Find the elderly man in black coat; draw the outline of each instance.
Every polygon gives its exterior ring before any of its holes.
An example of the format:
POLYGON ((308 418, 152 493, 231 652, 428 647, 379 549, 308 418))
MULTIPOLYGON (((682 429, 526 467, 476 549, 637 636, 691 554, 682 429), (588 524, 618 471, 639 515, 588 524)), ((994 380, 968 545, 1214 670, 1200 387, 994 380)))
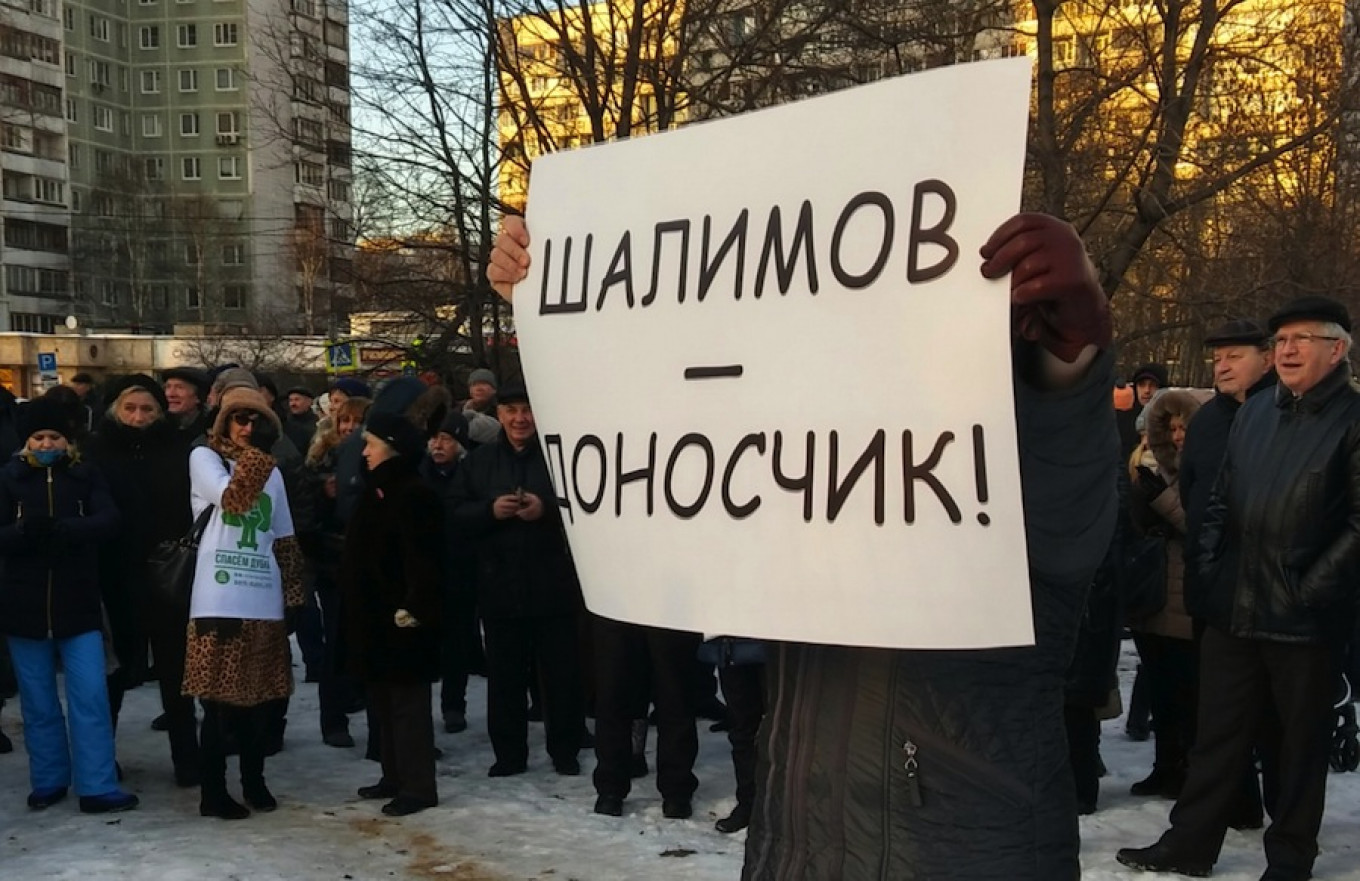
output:
POLYGON ((476 547, 478 604, 482 615, 487 669, 488 729, 496 759, 488 774, 493 777, 517 775, 528 769, 527 689, 531 670, 537 670, 543 704, 547 750, 559 775, 578 775, 584 723, 584 703, 577 621, 584 605, 527 394, 522 386, 504 386, 498 395, 497 414, 503 430, 499 438, 470 452, 455 476, 454 509, 459 536, 476 547))
POLYGON ((1189 775, 1171 818, 1171 827, 1154 846, 1121 849, 1116 858, 1129 867, 1207 877, 1217 859, 1261 725, 1272 709, 1279 724, 1278 798, 1264 840, 1268 866, 1262 881, 1302 881, 1311 877, 1324 805, 1334 691, 1341 651, 1351 634, 1357 577, 1360 573, 1360 393, 1352 386, 1349 362, 1351 320, 1345 306, 1324 297, 1304 297, 1285 306, 1269 321, 1279 382, 1272 394, 1253 395, 1240 409, 1202 525, 1193 563, 1199 570, 1203 592, 1201 612, 1207 623, 1201 654, 1198 737, 1189 759, 1189 775))

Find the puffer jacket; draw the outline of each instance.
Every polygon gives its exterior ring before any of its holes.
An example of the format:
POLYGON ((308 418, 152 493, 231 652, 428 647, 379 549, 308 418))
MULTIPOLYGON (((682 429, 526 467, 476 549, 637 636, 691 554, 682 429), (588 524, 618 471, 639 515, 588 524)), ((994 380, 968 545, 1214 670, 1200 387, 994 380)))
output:
POLYGON ((20 455, 0 468, 0 554, 3 558, 3 573, 0 577, 0 633, 29 639, 66 638, 102 629, 101 597, 98 573, 98 543, 114 535, 120 519, 102 475, 95 467, 65 457, 50 468, 31 464, 20 455), (52 539, 41 543, 23 533, 23 517, 48 514, 57 522, 52 539))
POLYGON ((508 619, 573 614, 584 606, 545 458, 536 436, 519 452, 503 436, 469 453, 454 476, 453 509, 459 538, 477 549, 477 605, 484 619, 508 619), (495 498, 520 490, 537 495, 543 501, 544 515, 533 522, 514 517, 498 521, 491 512, 495 498))
POLYGON ((1167 546, 1166 603, 1155 615, 1129 622, 1132 629, 1186 641, 1193 638, 1193 623, 1185 604, 1184 536, 1186 529, 1186 514, 1180 492, 1181 454, 1174 446, 1171 427, 1172 419, 1181 419, 1188 430, 1204 402, 1212 399, 1213 391, 1205 389, 1169 389, 1159 393, 1147 408, 1147 445, 1156 464, 1156 470, 1166 485, 1162 491, 1154 495, 1136 481, 1131 498, 1133 522, 1144 533, 1157 532, 1165 537, 1167 546))
MULTIPOLYGON (((1070 881, 1080 876, 1077 812, 1063 720, 1064 682, 1091 577, 1109 547, 1117 511, 1115 476, 1117 437, 1110 394, 1112 355, 1105 353, 1076 388, 1043 394, 1017 381, 1015 392, 1036 646, 993 650, 916 651, 785 644, 775 646, 768 667, 769 691, 755 803, 743 875, 745 881, 1001 881, 1070 881)), ((885 573, 885 577, 909 578, 911 573, 885 573)))
POLYGON ((1303 396, 1296 396, 1281 383, 1272 394, 1255 395, 1241 408, 1230 436, 1227 454, 1205 516, 1195 560, 1205 587, 1205 616, 1209 625, 1237 637, 1303 644, 1343 643, 1350 635, 1355 590, 1360 572, 1360 393, 1351 386, 1349 366, 1344 362, 1303 396))

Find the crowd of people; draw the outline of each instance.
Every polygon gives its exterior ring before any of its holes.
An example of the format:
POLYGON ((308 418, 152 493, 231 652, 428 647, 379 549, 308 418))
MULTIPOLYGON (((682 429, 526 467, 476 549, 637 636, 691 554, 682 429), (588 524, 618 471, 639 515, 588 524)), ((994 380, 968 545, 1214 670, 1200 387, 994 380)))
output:
MULTIPOLYGON (((95 384, 88 376, 0 412, 13 415, 14 450, 0 477, 0 630, 7 638, 14 691, 20 696, 35 811, 57 805, 74 785, 84 812, 134 809, 139 799, 119 788, 114 734, 126 690, 155 679, 164 712, 152 725, 169 736, 169 769, 177 786, 199 788, 201 815, 231 820, 278 807, 265 779, 265 759, 282 749, 293 683, 291 636, 295 635, 307 679, 318 686, 320 737, 330 747, 354 748, 349 716, 367 712, 367 755, 382 766, 379 781, 358 791, 397 817, 437 805, 432 686, 442 680, 438 710, 446 733, 467 730, 467 677, 486 675, 494 778, 527 772, 530 717, 544 721, 551 765, 558 774, 579 775, 581 749, 596 746, 597 812, 619 817, 632 779, 649 773, 645 751, 649 715, 658 728, 656 775, 668 818, 690 816, 699 715, 726 723, 714 668, 734 665, 729 652, 706 664, 697 657, 701 637, 607 621, 587 614, 553 495, 528 395, 482 368, 471 372, 462 400, 433 378, 397 377, 374 389, 356 378, 339 378, 321 397, 301 386, 279 395, 272 378, 230 365, 209 371, 182 368, 95 384), (182 603, 154 587, 147 562, 157 547, 194 535, 199 543, 192 588, 182 603), (240 801, 227 788, 228 757, 238 756, 240 801), (66 712, 58 696, 57 659, 65 672, 66 712)), ((732 733, 741 799, 724 832, 745 828, 754 782, 759 677, 741 693, 732 733)))
MULTIPOLYGON (((278 807, 265 779, 265 759, 282 749, 292 687, 290 634, 318 691, 320 738, 334 748, 354 748, 348 717, 366 710, 369 753, 382 775, 357 793, 397 817, 437 805, 434 686, 445 732, 467 729, 467 677, 485 674, 493 778, 529 771, 529 719, 542 718, 553 772, 580 775, 582 750, 594 747, 595 814, 621 816, 634 779, 647 775, 647 732, 657 728, 655 780, 665 818, 691 817, 698 717, 718 718, 730 737, 738 802, 718 831, 749 829, 744 879, 1063 879, 1080 877, 1077 816, 1099 808, 1101 721, 1123 713, 1114 671, 1122 633, 1130 631, 1142 662, 1126 718, 1129 737, 1155 737, 1154 764, 1132 793, 1175 801, 1169 830, 1154 845, 1121 849, 1118 861, 1141 870, 1208 876, 1228 828, 1265 828, 1266 881, 1306 880, 1316 857, 1338 688, 1355 630, 1354 590, 1360 565, 1360 396, 1349 367, 1351 316, 1339 302, 1313 296, 1286 303, 1263 324, 1238 318, 1208 334, 1214 389, 1173 388, 1163 365, 1147 364, 1110 392, 1114 360, 1107 303, 1075 231, 1051 217, 1016 215, 983 247, 983 276, 1011 275, 1017 416, 1036 636, 1035 646, 955 653, 767 643, 611 621, 586 611, 526 388, 476 369, 462 397, 438 381, 399 376, 376 388, 341 378, 321 398, 233 366, 65 385, 21 406, 0 399, 0 442, 10 445, 0 476, 0 626, 23 711, 33 810, 52 808, 74 785, 82 812, 136 808, 137 798, 119 787, 115 732, 124 693, 155 675, 176 785, 199 788, 201 814, 231 821, 278 807), (183 603, 149 587, 152 549, 199 535, 193 590, 183 603), (241 802, 227 788, 228 757, 238 756, 241 802), (65 714, 58 694, 57 661, 65 672, 65 714)), ((528 268, 528 230, 511 218, 493 253, 489 278, 506 296, 528 268)))

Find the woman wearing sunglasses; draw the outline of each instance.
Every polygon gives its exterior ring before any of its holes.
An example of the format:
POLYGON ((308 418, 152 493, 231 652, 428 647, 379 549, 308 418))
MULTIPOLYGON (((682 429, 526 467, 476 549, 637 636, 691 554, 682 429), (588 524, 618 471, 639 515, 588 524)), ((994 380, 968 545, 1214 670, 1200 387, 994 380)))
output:
POLYGON ((190 456, 191 506, 195 519, 213 506, 199 549, 191 602, 183 693, 198 697, 205 708, 200 738, 201 815, 229 819, 245 819, 253 808, 264 813, 278 807, 264 780, 265 740, 270 717, 269 702, 288 697, 293 688, 285 611, 302 606, 302 558, 296 542, 282 476, 267 451, 279 436, 280 422, 258 390, 240 387, 224 392, 207 444, 194 450, 190 456), (235 801, 226 790, 226 744, 233 739, 239 750, 240 777, 246 806, 235 801))

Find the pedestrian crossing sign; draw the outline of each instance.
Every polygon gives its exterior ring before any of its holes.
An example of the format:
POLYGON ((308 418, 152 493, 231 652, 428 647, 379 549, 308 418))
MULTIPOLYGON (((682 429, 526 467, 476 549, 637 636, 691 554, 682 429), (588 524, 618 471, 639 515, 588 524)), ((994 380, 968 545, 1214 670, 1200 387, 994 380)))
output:
POLYGON ((342 342, 328 345, 326 359, 328 372, 336 373, 356 370, 354 347, 352 342, 342 342))

